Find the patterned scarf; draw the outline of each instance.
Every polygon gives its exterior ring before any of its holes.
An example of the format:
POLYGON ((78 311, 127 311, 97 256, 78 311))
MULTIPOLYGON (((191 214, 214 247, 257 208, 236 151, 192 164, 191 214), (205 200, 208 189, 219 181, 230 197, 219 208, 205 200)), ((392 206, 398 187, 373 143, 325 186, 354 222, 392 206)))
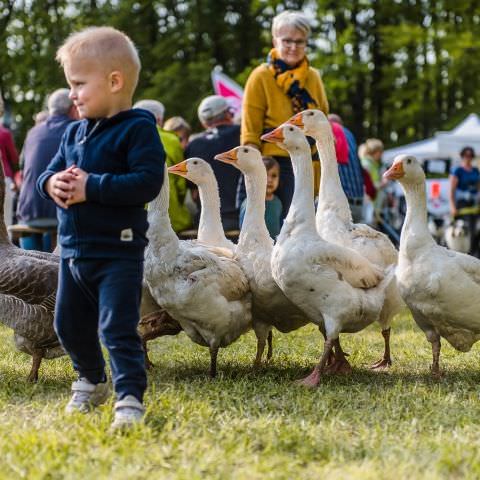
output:
POLYGON ((294 114, 310 108, 317 108, 316 102, 310 95, 308 91, 304 88, 308 72, 309 63, 306 57, 295 67, 291 67, 279 58, 277 50, 274 47, 269 53, 267 57, 267 64, 275 79, 278 86, 291 100, 294 114))

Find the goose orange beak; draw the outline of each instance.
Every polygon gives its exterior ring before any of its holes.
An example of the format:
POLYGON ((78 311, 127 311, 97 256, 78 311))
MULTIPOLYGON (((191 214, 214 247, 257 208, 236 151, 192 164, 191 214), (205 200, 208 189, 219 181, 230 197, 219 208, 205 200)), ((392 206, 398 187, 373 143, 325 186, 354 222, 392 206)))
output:
POLYGON ((297 126, 299 128, 303 129, 304 127, 303 116, 303 112, 299 112, 293 116, 286 122, 285 123, 297 126))
POLYGON ((225 152, 215 155, 214 159, 217 160, 230 164, 234 164, 236 163, 238 159, 237 154, 237 147, 235 147, 235 148, 225 152))
POLYGON ((275 129, 261 136, 261 140, 272 143, 280 143, 284 141, 283 128, 283 124, 275 129))
POLYGON ((397 180, 401 178, 405 175, 405 172, 403 168, 403 164, 401 161, 395 163, 383 174, 383 178, 387 179, 388 180, 397 180))
POLYGON ((185 176, 188 172, 187 165, 186 161, 183 161, 168 168, 168 173, 173 173, 181 176, 185 176))

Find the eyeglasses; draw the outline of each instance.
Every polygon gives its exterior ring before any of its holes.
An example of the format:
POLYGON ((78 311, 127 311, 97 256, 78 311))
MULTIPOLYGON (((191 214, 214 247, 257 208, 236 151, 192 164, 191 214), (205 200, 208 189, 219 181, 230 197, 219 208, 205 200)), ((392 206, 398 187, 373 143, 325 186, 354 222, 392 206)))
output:
POLYGON ((288 38, 281 38, 280 40, 283 46, 287 47, 291 47, 295 46, 298 48, 305 48, 308 42, 304 39, 300 39, 296 40, 288 38))

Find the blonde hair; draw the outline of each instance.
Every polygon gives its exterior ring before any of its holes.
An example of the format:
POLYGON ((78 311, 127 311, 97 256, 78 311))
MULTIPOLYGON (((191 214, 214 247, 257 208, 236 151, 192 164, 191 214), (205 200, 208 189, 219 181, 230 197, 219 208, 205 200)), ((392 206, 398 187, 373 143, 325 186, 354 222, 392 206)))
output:
POLYGON ((285 26, 296 28, 300 31, 307 37, 310 35, 311 31, 310 23, 308 17, 301 12, 296 11, 286 10, 275 16, 273 20, 272 27, 272 36, 276 37, 280 29, 285 26))
POLYGON ((384 145, 382 141, 378 139, 374 138, 370 138, 369 140, 368 138, 364 144, 365 146, 365 154, 368 155, 372 155, 378 152, 383 152, 384 150, 384 145))
POLYGON ((95 61, 104 69, 109 72, 117 70, 123 73, 125 82, 126 89, 132 96, 136 87, 141 66, 140 60, 136 49, 132 41, 127 35, 120 31, 111 27, 101 26, 103 27, 90 27, 70 35, 58 50, 56 55, 56 59, 63 67, 74 59, 83 59, 95 61))

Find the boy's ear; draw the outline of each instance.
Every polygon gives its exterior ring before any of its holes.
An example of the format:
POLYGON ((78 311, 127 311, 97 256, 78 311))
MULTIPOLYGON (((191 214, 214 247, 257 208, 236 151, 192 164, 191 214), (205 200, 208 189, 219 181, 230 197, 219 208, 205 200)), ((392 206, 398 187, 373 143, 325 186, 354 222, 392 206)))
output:
POLYGON ((109 82, 112 93, 116 93, 121 90, 124 86, 124 77, 122 72, 117 70, 113 71, 109 74, 109 82))

